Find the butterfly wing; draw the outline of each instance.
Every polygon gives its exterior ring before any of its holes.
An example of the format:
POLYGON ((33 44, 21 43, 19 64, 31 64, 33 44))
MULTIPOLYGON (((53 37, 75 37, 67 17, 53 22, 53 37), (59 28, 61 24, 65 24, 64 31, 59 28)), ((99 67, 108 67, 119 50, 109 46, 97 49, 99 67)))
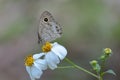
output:
POLYGON ((56 22, 51 14, 52 13, 47 12, 49 11, 45 11, 41 14, 39 27, 38 34, 38 40, 40 43, 44 43, 48 41, 50 42, 56 39, 57 38, 61 37, 62 31, 62 27, 56 22))

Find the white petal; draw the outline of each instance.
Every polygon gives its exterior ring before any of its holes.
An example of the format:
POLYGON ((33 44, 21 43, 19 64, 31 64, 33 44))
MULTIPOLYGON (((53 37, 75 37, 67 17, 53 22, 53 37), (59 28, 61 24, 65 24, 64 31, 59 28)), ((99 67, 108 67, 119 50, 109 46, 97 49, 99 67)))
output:
POLYGON ((50 53, 47 53, 48 58, 49 56, 49 60, 50 60, 56 64, 60 63, 59 57, 55 54, 53 52, 49 52, 50 53))
POLYGON ((57 43, 52 44, 54 45, 51 51, 52 51, 58 56, 59 56, 60 59, 63 60, 67 54, 67 49, 66 51, 65 47, 62 46, 57 43))
POLYGON ((53 70, 53 69, 57 68, 57 65, 60 61, 57 55, 51 52, 48 52, 45 56, 45 60, 46 60, 49 67, 49 68, 53 70))
POLYGON ((38 69, 42 70, 46 70, 47 68, 47 64, 46 60, 39 59, 35 61, 34 64, 38 69))
POLYGON ((34 54, 33 57, 34 59, 38 59, 44 55, 46 55, 44 53, 40 53, 38 54, 34 54))
POLYGON ((39 69, 34 66, 32 66, 31 69, 31 74, 35 79, 39 79, 41 76, 43 72, 41 72, 43 71, 39 69))
POLYGON ((54 42, 52 45, 52 46, 59 45, 57 42, 54 42))
POLYGON ((26 69, 31 79, 31 80, 35 80, 36 79, 32 76, 31 71, 31 67, 26 66, 26 69))

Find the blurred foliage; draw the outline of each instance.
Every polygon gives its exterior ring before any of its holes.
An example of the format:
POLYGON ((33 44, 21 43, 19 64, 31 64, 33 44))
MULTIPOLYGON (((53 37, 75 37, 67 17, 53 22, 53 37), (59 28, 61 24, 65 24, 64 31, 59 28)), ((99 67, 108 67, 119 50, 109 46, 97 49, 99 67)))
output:
POLYGON ((7 41, 14 36, 19 36, 19 34, 26 32, 29 28, 28 27, 33 24, 31 24, 31 19, 28 19, 24 17, 24 20, 23 18, 21 19, 16 20, 15 22, 8 26, 11 26, 9 27, 4 35, 0 37, 0 42, 7 41))

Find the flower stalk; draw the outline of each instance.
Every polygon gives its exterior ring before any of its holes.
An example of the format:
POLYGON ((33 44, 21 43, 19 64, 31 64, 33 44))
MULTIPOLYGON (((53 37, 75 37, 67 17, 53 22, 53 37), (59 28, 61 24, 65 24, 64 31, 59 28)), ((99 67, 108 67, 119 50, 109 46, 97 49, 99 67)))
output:
MULTIPOLYGON (((100 77, 95 74, 81 67, 77 65, 67 58, 65 58, 65 60, 76 68, 85 72, 97 78, 98 80, 99 78, 100 77)), ((100 78, 100 80, 101 80, 101 79, 100 78)))
POLYGON ((61 69, 72 68, 76 68, 73 66, 60 66, 62 67, 58 67, 56 68, 61 69))

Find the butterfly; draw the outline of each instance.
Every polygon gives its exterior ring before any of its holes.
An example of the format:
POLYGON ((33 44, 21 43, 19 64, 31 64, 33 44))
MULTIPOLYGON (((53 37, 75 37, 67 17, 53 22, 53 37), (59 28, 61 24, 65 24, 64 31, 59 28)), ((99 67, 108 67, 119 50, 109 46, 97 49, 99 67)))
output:
POLYGON ((60 24, 57 23, 50 12, 46 11, 45 11, 41 14, 40 18, 38 32, 38 43, 42 44, 40 43, 44 44, 46 42, 50 42, 56 39, 57 38, 61 37, 62 33, 62 26, 61 28, 60 24))

